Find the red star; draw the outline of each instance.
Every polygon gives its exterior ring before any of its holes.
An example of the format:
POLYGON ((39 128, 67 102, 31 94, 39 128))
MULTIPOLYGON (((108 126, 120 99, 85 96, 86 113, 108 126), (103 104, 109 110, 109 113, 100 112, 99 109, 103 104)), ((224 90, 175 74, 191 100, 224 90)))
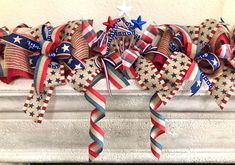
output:
POLYGON ((108 20, 107 22, 103 22, 103 25, 107 26, 107 30, 110 30, 108 29, 115 27, 113 26, 117 23, 117 19, 112 20, 112 19, 109 15, 108 20))

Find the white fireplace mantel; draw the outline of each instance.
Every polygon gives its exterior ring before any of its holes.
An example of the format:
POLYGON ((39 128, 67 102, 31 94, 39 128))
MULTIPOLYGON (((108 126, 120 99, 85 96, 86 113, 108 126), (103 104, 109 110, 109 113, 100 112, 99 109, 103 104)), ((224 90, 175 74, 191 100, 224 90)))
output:
MULTIPOLYGON (((97 162, 204 162, 235 162, 235 99, 233 96, 223 112, 218 107, 204 87, 195 97, 189 97, 189 84, 185 84, 180 91, 168 105, 160 107, 160 112, 167 118, 166 125, 167 132, 158 139, 164 147, 160 161, 154 158, 150 151, 149 134, 151 126, 148 105, 150 97, 153 93, 141 90, 135 81, 131 80, 129 86, 122 90, 118 91, 113 88, 113 96, 109 97, 106 90, 105 80, 103 80, 95 86, 103 94, 107 96, 107 113, 105 118, 101 120, 100 124, 105 132, 105 147, 97 162)), ((82 94, 76 92, 68 85, 56 88, 56 92, 50 103, 45 119, 41 125, 35 125, 30 118, 25 116, 21 109, 31 84, 32 80, 17 80, 12 85, 0 84, 0 162, 26 163, 29 162, 87 162, 88 158, 87 147, 90 142, 88 131, 89 129, 89 113, 93 108, 85 99, 82 94)))

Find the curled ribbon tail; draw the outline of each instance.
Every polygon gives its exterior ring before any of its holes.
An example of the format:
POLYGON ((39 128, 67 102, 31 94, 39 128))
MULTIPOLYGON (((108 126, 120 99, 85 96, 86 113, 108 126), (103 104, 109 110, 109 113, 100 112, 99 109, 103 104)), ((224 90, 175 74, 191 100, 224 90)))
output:
POLYGON ((104 143, 104 132, 98 124, 98 123, 101 119, 105 117, 106 107, 106 100, 104 96, 103 96, 99 93, 93 88, 92 87, 88 87, 86 93, 85 92, 85 97, 94 107, 95 105, 95 109, 91 111, 90 116, 90 129, 89 134, 93 141, 88 147, 89 153, 89 160, 90 162, 94 160, 102 152, 104 143))
POLYGON ((150 132, 151 150, 154 156, 160 159, 161 154, 162 150, 162 146, 157 140, 160 135, 165 133, 165 117, 164 117, 158 112, 157 111, 160 106, 161 106, 162 102, 157 93, 155 93, 150 100, 149 109, 150 107, 151 117, 151 121, 153 125, 153 126, 150 132))

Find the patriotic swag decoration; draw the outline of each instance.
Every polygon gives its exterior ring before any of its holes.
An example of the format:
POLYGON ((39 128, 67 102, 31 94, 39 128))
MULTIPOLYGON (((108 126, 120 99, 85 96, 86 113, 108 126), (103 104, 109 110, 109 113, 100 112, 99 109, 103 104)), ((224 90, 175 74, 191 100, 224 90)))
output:
POLYGON ((95 32, 92 26, 93 20, 82 20, 70 21, 65 24, 55 27, 48 22, 37 27, 29 27, 23 23, 12 30, 5 27, 0 28, 0 80, 7 84, 20 77, 33 79, 31 89, 22 110, 37 123, 42 123, 47 107, 56 87, 68 83, 75 90, 83 93, 87 101, 95 107, 90 114, 90 125, 89 134, 92 141, 88 147, 89 161, 92 161, 99 156, 104 148, 104 140, 105 134, 100 125, 100 121, 105 117, 106 109, 106 98, 93 87, 103 77, 106 81, 107 91, 112 95, 110 84, 113 84, 117 89, 121 89, 129 85, 128 79, 135 79, 142 89, 154 91, 153 95, 150 99, 149 105, 151 122, 153 126, 150 131, 150 142, 151 150, 154 156, 159 159, 163 148, 158 139, 166 130, 166 121, 164 116, 158 112, 159 107, 168 103, 175 95, 184 82, 190 80, 193 82, 191 89, 191 96, 195 95, 199 90, 203 83, 207 83, 208 89, 218 106, 223 110, 233 93, 235 88, 235 30, 221 20, 208 19, 196 26, 186 26, 170 24, 158 25, 154 23, 149 24, 146 29, 142 31, 143 25, 147 23, 140 16, 135 19, 130 19, 127 17, 129 9, 124 6, 117 7, 121 12, 121 17, 113 19, 109 16, 107 21, 103 23, 105 29, 95 32))

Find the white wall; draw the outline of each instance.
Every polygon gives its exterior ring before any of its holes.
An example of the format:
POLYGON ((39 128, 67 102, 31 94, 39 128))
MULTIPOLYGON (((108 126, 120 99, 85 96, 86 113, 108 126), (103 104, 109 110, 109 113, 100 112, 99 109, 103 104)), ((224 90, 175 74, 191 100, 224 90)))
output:
MULTIPOLYGON (((101 28, 102 22, 106 21, 108 16, 117 17, 118 15, 117 6, 122 4, 122 0, 0 0, 1 9, 0 12, 0 26, 6 25, 12 27, 24 22, 31 26, 35 26, 43 23, 49 20, 55 25, 61 24, 70 20, 85 18, 91 18, 95 20, 94 25, 96 28, 101 28)), ((235 25, 234 12, 235 1, 233 0, 183 0, 126 0, 126 4, 133 7, 130 13, 130 18, 135 18, 139 15, 142 15, 143 19, 149 21, 147 22, 155 21, 160 24, 167 23, 190 24, 198 24, 207 18, 218 18, 223 17, 225 21, 231 24, 235 25)))

